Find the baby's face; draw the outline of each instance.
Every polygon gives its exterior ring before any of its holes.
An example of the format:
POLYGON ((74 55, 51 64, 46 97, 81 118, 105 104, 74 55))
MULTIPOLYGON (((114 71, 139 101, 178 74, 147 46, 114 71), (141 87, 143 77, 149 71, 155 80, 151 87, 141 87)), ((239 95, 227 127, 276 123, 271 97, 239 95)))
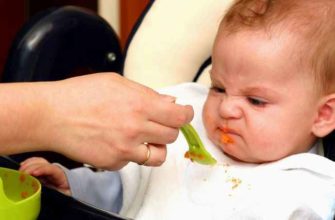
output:
POLYGON ((211 72, 212 86, 205 105, 203 113, 204 122, 209 138, 227 154, 233 157, 243 161, 256 163, 277 160, 294 153, 308 151, 315 140, 311 130, 313 122, 316 117, 319 98, 317 94, 311 72, 304 63, 301 50, 297 52, 299 43, 291 34, 285 33, 269 36, 262 32, 252 32, 242 31, 226 36, 219 32, 213 51, 213 67, 211 72), (224 132, 233 140, 227 143, 221 138, 224 132))

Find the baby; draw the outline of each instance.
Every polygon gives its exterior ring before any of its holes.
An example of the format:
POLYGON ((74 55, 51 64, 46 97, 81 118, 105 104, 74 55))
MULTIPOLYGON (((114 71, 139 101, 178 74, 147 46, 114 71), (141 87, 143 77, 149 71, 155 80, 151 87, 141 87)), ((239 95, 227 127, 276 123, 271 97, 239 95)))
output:
POLYGON ((131 164, 117 172, 101 172, 95 173, 84 167, 70 171, 58 165, 51 164, 40 158, 32 158, 22 163, 21 170, 45 179, 47 183, 95 206, 117 212, 138 219, 175 219, 187 216, 188 219, 333 219, 335 208, 335 163, 323 156, 321 139, 335 129, 335 46, 333 42, 335 35, 335 2, 330 0, 241 0, 233 4, 220 25, 212 53, 211 88, 189 83, 165 89, 163 93, 177 96, 180 103, 193 105, 195 112, 195 117, 192 123, 202 138, 207 148, 219 162, 214 166, 198 165, 183 157, 187 145, 182 136, 169 146, 166 162, 160 167, 153 168, 131 164))

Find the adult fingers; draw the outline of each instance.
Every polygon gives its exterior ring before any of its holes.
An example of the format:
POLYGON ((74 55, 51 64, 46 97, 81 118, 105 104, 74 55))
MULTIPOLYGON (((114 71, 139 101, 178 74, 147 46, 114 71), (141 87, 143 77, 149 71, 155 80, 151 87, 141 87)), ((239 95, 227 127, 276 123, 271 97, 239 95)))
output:
POLYGON ((144 165, 147 166, 158 166, 162 165, 165 161, 166 160, 167 150, 166 145, 152 144, 148 144, 148 151, 149 149, 151 153, 150 157, 147 158, 147 160, 144 165))
POLYGON ((137 147, 133 152, 132 150, 132 155, 128 155, 133 158, 132 162, 133 161, 139 164, 139 165, 152 166, 159 166, 165 161, 167 152, 166 151, 166 145, 151 144, 147 143, 149 144, 142 144, 137 147))
POLYGON ((179 129, 177 128, 168 127, 160 124, 155 123, 150 121, 145 126, 139 138, 140 142, 159 144, 156 146, 168 144, 174 142, 177 138, 179 133, 179 129))
POLYGON ((185 106, 177 104, 170 102, 163 101, 159 101, 159 102, 152 103, 152 104, 149 109, 148 107, 147 113, 149 117, 149 120, 167 126, 171 127, 178 128, 185 124, 190 122, 193 119, 194 113, 192 106, 188 105, 185 106))

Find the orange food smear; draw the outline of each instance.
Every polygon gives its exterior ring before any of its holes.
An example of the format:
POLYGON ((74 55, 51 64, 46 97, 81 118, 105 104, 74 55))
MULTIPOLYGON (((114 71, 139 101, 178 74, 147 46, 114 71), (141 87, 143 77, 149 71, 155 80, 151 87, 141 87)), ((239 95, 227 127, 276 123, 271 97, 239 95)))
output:
POLYGON ((221 142, 224 144, 234 143, 234 141, 228 134, 224 133, 222 133, 221 138, 221 142))
POLYGON ((37 192, 39 188, 39 186, 36 180, 33 180, 31 185, 35 193, 36 192, 37 192))
POLYGON ((192 152, 188 153, 190 154, 190 158, 196 158, 197 155, 194 153, 192 152))
POLYGON ((22 193, 21 191, 21 198, 23 198, 23 199, 28 197, 28 192, 27 191, 23 191, 22 193))
POLYGON ((25 182, 26 178, 25 174, 21 173, 19 177, 19 179, 21 183, 25 182))
POLYGON ((203 160, 204 159, 204 155, 199 154, 198 156, 197 154, 197 156, 199 160, 203 160))
POLYGON ((199 155, 192 152, 187 151, 186 153, 185 151, 184 157, 191 160, 193 163, 194 159, 199 158, 199 159, 203 159, 203 155, 199 155))

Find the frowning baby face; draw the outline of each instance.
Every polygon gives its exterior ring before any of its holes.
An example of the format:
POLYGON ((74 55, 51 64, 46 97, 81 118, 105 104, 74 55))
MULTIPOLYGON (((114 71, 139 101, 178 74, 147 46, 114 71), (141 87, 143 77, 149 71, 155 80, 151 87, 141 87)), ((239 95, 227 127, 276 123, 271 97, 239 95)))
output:
POLYGON ((256 163, 277 160, 291 154, 308 151, 316 139, 311 130, 314 121, 317 113, 317 104, 319 97, 315 91, 315 82, 309 69, 304 63, 295 37, 287 32, 276 34, 270 36, 261 31, 240 31, 227 35, 219 32, 214 46, 212 59, 213 63, 211 74, 212 86, 205 104, 203 115, 204 122, 209 138, 227 154, 233 157, 243 161, 256 163), (224 142, 224 135, 233 141, 224 142))

